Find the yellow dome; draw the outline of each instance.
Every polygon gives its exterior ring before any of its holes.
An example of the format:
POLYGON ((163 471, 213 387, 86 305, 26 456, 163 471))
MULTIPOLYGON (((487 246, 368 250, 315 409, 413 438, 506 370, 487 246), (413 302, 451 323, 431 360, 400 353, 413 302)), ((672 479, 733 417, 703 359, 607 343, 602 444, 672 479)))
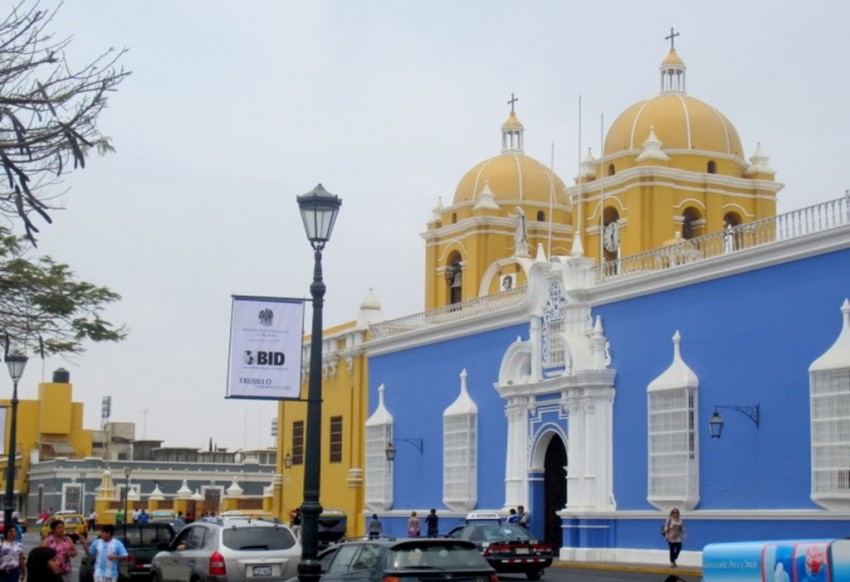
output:
POLYGON ((737 131, 728 119, 716 109, 699 100, 680 93, 664 93, 654 98, 635 104, 619 116, 608 131, 605 143, 605 156, 628 150, 640 149, 653 126, 656 135, 662 143, 663 150, 667 151, 677 149, 709 151, 733 155, 743 158, 743 150, 737 131))
POLYGON ((566 187, 562 180, 548 168, 539 162, 519 152, 507 152, 479 163, 466 173, 457 186, 454 198, 454 204, 475 200, 487 182, 495 200, 530 201, 549 203, 553 191, 556 203, 565 203, 566 187))

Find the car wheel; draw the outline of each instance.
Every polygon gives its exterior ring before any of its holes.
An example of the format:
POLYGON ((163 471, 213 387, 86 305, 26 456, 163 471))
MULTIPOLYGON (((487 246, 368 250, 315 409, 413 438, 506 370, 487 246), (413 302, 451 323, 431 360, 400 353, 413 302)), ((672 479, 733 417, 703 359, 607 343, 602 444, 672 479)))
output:
POLYGON ((539 580, 543 576, 544 572, 543 568, 532 570, 526 571, 526 575, 529 580, 539 580))

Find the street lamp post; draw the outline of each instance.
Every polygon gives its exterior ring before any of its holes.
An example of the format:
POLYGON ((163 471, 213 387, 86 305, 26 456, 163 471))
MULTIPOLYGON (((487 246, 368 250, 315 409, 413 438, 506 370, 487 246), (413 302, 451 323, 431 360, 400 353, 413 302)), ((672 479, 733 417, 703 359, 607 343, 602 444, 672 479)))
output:
POLYGON ((342 200, 327 191, 320 184, 312 191, 297 198, 307 236, 314 251, 314 277, 310 288, 312 299, 312 326, 307 407, 303 502, 301 507, 302 517, 302 557, 297 569, 300 582, 317 582, 321 575, 321 566, 317 559, 318 549, 318 521, 322 508, 319 501, 320 483, 320 467, 322 390, 321 362, 322 356, 322 310, 326 288, 322 278, 322 252, 331 235, 342 200))
POLYGON ((124 468, 125 479, 124 498, 124 515, 123 522, 124 524, 128 523, 129 491, 129 480, 132 472, 132 468, 128 466, 124 468))
POLYGON ((4 507, 4 531, 8 531, 12 526, 12 515, 14 508, 14 485, 16 450, 17 446, 16 439, 17 412, 18 400, 17 393, 18 383, 24 371, 28 358, 21 355, 7 355, 6 362, 9 373, 13 381, 13 395, 11 401, 11 416, 8 457, 7 464, 7 478, 4 507))

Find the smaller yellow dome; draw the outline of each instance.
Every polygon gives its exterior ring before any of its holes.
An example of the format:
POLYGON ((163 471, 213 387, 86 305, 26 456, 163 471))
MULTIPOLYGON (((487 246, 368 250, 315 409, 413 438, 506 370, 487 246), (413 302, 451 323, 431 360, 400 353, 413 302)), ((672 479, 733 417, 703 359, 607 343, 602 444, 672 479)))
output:
POLYGON ((671 48, 669 53, 666 58, 662 62, 662 67, 673 65, 684 66, 684 62, 678 55, 675 50, 675 48, 671 48))
POLYGON ((509 152, 480 162, 465 174, 457 186, 453 204, 474 201, 487 183, 496 201, 532 201, 548 203, 553 195, 556 203, 563 203, 566 195, 566 187, 563 181, 547 167, 529 156, 516 152, 509 152))
POLYGON ((509 116, 502 126, 502 130, 509 129, 524 129, 524 127, 521 123, 516 116, 514 111, 511 111, 509 116))

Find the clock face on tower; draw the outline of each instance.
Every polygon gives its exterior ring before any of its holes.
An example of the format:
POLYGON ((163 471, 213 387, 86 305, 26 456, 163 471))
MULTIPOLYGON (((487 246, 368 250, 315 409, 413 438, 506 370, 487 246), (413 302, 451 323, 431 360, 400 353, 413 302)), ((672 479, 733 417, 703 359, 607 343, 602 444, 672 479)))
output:
POLYGON ((604 249, 609 252, 614 253, 618 251, 620 244, 619 226, 617 221, 614 221, 604 226, 603 237, 603 241, 604 249))

